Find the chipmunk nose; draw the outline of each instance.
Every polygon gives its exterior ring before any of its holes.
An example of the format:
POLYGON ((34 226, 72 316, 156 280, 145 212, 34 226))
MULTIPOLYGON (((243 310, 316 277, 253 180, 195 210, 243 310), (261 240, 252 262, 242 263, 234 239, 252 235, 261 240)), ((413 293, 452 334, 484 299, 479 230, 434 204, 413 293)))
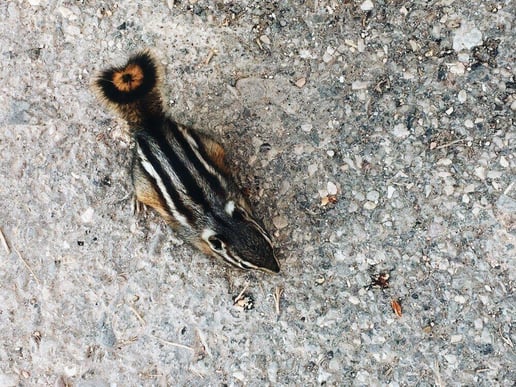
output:
POLYGON ((263 267, 267 270, 274 273, 279 273, 280 271, 280 267, 276 258, 273 256, 271 259, 267 259, 264 263, 263 267))

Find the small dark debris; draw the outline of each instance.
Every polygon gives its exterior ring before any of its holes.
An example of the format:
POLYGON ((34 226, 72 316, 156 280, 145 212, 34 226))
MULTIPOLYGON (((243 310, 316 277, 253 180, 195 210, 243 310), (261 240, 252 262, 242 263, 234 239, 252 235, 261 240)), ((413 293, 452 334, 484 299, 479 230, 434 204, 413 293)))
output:
POLYGON ((305 370, 309 372, 313 372, 313 371, 317 370, 318 367, 316 363, 312 361, 309 361, 305 366, 305 370))
POLYGON ((109 176, 106 176, 102 178, 101 183, 102 185, 110 187, 111 185, 111 180, 109 176))
POLYGON ((82 246, 80 247, 84 246, 84 241, 79 241, 81 240, 77 241, 78 246, 82 246))
POLYGON ((481 347, 480 352, 483 355, 488 355, 492 353, 494 349, 493 348, 492 344, 486 344, 481 347))
POLYGON ((247 294, 242 294, 233 297, 233 305, 238 308, 244 311, 248 311, 254 309, 254 299, 251 295, 247 294))
POLYGON ((371 284, 368 286, 371 288, 378 288, 385 289, 389 287, 390 274, 388 273, 382 272, 375 276, 371 276, 371 280, 372 280, 371 284))
POLYGON ((270 151, 272 147, 269 143, 264 143, 260 145, 260 152, 263 153, 270 151))
POLYGON ((443 64, 439 66, 437 73, 437 79, 438 81, 442 81, 446 80, 447 76, 447 69, 445 65, 443 64))
POLYGON ((117 29, 120 30, 126 30, 127 28, 127 24, 128 23, 124 22, 118 26, 117 29))
POLYGON ((499 39, 487 38, 481 46, 478 46, 473 49, 473 56, 478 62, 483 63, 487 63, 491 67, 495 67, 497 66, 496 62, 496 58, 498 54, 498 48, 500 41, 499 39))

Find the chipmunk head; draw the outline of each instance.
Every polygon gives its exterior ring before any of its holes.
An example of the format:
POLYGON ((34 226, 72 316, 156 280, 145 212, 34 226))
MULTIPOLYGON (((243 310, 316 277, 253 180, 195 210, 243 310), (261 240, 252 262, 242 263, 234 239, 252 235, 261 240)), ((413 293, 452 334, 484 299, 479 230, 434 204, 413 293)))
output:
POLYGON ((204 229, 201 236, 204 246, 203 250, 209 252, 211 256, 215 256, 234 266, 244 269, 255 269, 267 272, 278 273, 280 270, 279 264, 275 256, 270 237, 265 230, 253 216, 250 211, 247 205, 230 200, 225 204, 224 211, 215 215, 213 225, 204 229))

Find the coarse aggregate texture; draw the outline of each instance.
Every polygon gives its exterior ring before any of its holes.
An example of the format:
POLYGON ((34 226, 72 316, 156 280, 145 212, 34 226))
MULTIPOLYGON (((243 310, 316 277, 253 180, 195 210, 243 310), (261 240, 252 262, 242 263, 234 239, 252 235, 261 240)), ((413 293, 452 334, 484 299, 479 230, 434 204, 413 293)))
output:
POLYGON ((515 118, 516 106, 514 1, 424 0, 172 1, 97 1, 17 0, 0 2, 0 369, 0 386, 106 386, 195 385, 262 386, 266 385, 513 386, 516 380, 515 279, 516 237, 515 118), (125 123, 99 103, 88 86, 97 70, 126 61, 127 56, 143 48, 152 48, 164 66, 165 78, 163 89, 171 117, 215 136, 224 145, 238 180, 273 236, 283 270, 278 276, 239 271, 214 262, 181 241, 152 210, 133 215, 133 191, 129 173, 133 145, 125 123), (401 306, 401 317, 394 312, 391 302, 401 306))

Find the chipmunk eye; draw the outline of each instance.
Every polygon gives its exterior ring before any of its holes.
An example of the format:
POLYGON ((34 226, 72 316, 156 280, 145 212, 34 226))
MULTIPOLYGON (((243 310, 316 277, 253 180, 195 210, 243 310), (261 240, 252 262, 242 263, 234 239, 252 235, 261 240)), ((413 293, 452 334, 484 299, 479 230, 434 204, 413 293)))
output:
POLYGON ((216 251, 223 251, 224 243, 215 235, 208 238, 208 242, 210 243, 212 249, 216 251))

